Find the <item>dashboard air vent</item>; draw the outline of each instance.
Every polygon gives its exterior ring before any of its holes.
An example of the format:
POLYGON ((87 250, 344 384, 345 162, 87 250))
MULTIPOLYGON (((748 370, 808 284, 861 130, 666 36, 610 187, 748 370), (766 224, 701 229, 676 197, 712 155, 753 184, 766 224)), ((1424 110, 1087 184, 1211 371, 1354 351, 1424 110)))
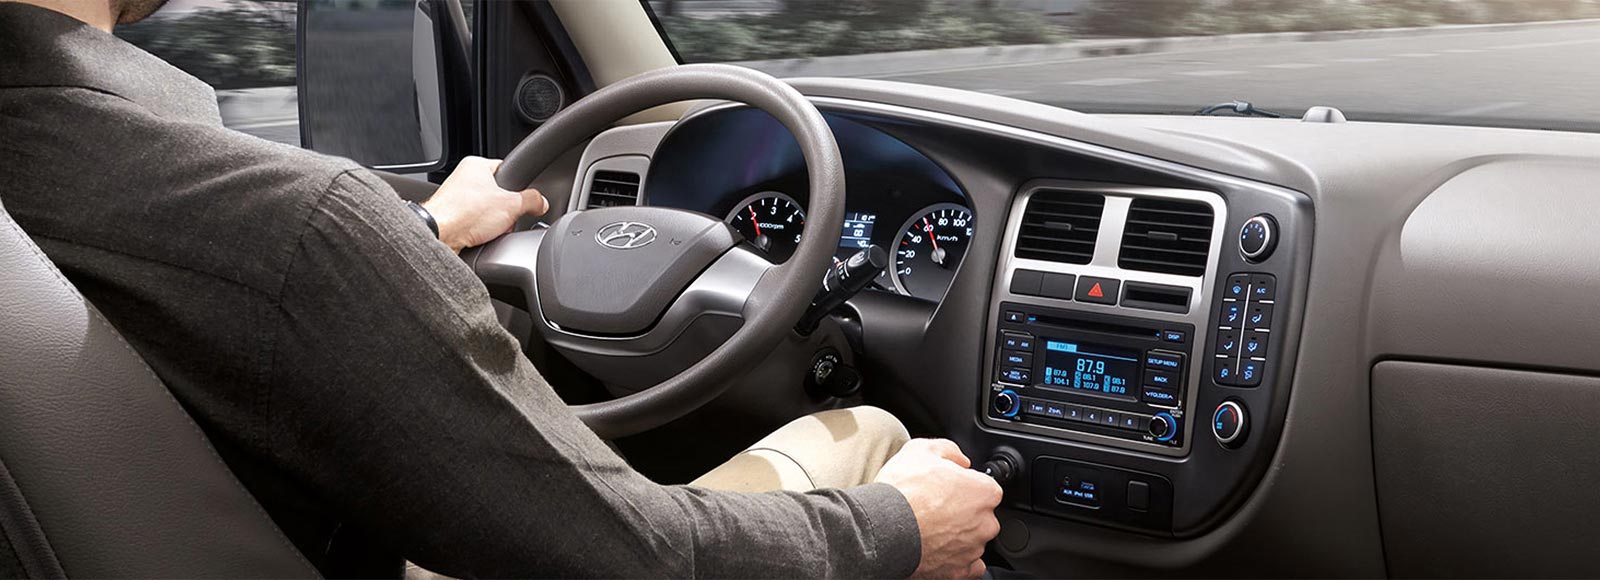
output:
POLYGON ((1015 257, 1076 264, 1088 264, 1092 259, 1105 201, 1103 195, 1068 191, 1040 190, 1032 195, 1024 212, 1015 250, 1015 257))
POLYGON ((1133 200, 1130 207, 1118 263, 1120 268, 1190 276, 1204 275, 1210 248, 1213 216, 1212 208, 1205 203, 1149 198, 1138 198, 1133 200))
POLYGON ((606 207, 637 205, 638 201, 640 182, 640 176, 636 173, 616 171, 595 171, 588 199, 587 209, 606 207))

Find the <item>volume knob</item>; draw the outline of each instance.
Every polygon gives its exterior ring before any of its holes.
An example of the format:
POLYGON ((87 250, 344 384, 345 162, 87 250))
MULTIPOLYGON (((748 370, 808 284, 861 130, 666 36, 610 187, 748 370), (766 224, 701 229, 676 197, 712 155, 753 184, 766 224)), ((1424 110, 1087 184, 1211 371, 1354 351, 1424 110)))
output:
POLYGON ((994 397, 993 406, 996 412, 1005 417, 1015 417, 1020 408, 1019 399, 1014 391, 1008 389, 999 393, 994 397))

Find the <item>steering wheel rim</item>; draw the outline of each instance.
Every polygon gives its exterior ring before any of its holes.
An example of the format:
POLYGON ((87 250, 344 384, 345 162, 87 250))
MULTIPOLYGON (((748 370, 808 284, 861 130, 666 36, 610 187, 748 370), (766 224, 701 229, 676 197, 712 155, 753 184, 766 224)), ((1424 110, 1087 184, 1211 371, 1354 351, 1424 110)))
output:
POLYGON ((570 406, 576 415, 602 438, 611 439, 649 430, 688 414, 723 393, 737 376, 763 357, 788 334, 809 305, 826 270, 832 263, 837 240, 828 236, 842 229, 845 200, 845 174, 841 155, 832 132, 818 109, 794 88, 764 73, 730 65, 697 64, 654 70, 619 81, 581 99, 540 126, 507 155, 495 176, 499 186, 510 191, 522 190, 561 155, 628 116, 661 105, 691 100, 712 99, 738 102, 767 112, 784 125, 798 142, 807 168, 809 188, 808 224, 793 255, 785 263, 766 270, 745 303, 742 326, 731 337, 704 358, 654 387, 604 402, 570 406))

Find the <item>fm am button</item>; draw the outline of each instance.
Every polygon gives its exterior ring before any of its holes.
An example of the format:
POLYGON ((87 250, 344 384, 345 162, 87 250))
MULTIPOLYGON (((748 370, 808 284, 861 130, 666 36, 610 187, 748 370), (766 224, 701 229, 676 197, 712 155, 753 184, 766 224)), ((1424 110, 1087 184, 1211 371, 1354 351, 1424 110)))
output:
POLYGON ((1121 281, 1114 279, 1083 276, 1079 278, 1076 290, 1075 299, 1081 302, 1109 305, 1117 305, 1121 281))

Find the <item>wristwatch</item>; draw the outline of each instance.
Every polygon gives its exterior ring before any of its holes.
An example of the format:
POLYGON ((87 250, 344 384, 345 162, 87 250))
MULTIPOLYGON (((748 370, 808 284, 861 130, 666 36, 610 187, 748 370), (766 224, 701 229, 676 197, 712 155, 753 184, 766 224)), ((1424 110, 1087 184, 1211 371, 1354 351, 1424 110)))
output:
POLYGON ((407 200, 405 203, 426 225, 437 240, 440 234, 437 222, 433 215, 425 208, 421 205, 415 202, 407 200))

